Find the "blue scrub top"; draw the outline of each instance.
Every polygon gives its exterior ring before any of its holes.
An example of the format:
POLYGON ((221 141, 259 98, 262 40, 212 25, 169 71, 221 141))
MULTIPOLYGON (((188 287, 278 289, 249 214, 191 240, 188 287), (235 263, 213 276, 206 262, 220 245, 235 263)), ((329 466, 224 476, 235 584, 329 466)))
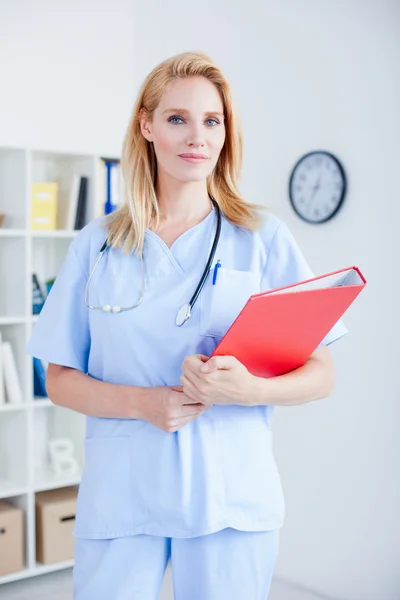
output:
MULTIPOLYGON (((312 273, 288 228, 276 216, 268 215, 256 233, 235 226, 223 217, 220 238, 214 262, 221 261, 216 285, 212 285, 212 271, 188 320, 181 328, 174 325, 177 310, 191 298, 204 269, 214 237, 217 219, 214 208, 205 219, 181 235, 170 248, 151 230, 145 232, 144 257, 147 275, 145 295, 141 304, 131 311, 114 314, 88 309, 84 302, 85 285, 107 234, 103 217, 93 221, 81 230, 69 247, 68 253, 34 328, 28 347, 29 354, 49 362, 77 369, 101 381, 136 386, 180 386, 181 364, 186 356, 198 353, 210 355, 251 294, 287 285, 312 277, 312 273)), ((281 484, 273 455, 271 423, 274 408, 270 406, 215 405, 203 415, 174 433, 168 433, 143 420, 114 419, 87 417, 85 448, 85 464, 79 489, 75 535, 87 538, 109 538, 139 534, 188 538, 212 533, 227 527, 248 531, 272 530, 282 526, 285 510, 281 484)), ((109 249, 102 258, 91 281, 89 304, 129 306, 136 303, 140 295, 142 280, 140 259, 133 253, 128 255, 117 249, 109 249)), ((323 341, 327 345, 347 333, 340 320, 323 341)))

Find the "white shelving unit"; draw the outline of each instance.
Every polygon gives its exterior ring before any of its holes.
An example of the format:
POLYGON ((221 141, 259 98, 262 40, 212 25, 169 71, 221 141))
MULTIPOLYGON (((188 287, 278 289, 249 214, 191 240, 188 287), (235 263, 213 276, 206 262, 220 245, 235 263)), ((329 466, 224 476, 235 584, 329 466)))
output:
POLYGON ((64 215, 67 208, 72 175, 76 173, 89 177, 86 223, 101 214, 103 192, 99 184, 100 156, 68 154, 23 148, 1 147, 0 152, 0 213, 6 214, 6 220, 0 230, 0 330, 3 340, 11 343, 22 387, 24 403, 20 405, 6 404, 0 405, 0 498, 23 509, 25 518, 25 570, 0 577, 0 584, 72 566, 72 562, 44 565, 37 563, 35 553, 35 494, 40 491, 79 484, 80 475, 71 479, 56 477, 50 467, 46 444, 51 437, 69 437, 75 444, 77 461, 83 466, 84 416, 53 405, 48 398, 33 398, 33 370, 32 359, 25 351, 32 327, 37 319, 32 313, 31 282, 32 273, 36 273, 42 282, 57 274, 70 243, 77 232, 59 229, 54 231, 32 231, 31 226, 31 183, 42 181, 57 181, 59 185, 58 198, 59 216, 64 215))

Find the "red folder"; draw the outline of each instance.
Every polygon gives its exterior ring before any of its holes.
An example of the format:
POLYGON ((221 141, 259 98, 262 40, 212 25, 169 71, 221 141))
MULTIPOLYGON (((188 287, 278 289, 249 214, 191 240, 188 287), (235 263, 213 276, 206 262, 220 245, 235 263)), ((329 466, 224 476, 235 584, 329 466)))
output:
POLYGON ((258 294, 252 295, 211 356, 233 355, 254 375, 265 377, 280 375, 302 366, 360 293, 367 283, 363 275, 357 267, 350 267, 292 285, 258 294))

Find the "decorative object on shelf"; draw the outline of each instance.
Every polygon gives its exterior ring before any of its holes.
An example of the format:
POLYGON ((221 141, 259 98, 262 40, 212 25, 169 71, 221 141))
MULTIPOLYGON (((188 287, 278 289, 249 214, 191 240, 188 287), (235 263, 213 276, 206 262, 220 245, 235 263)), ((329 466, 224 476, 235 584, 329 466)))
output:
POLYGON ((73 551, 74 539, 72 534, 75 521, 76 510, 77 492, 76 488, 72 487, 60 488, 37 493, 35 497, 36 529, 36 558, 38 562, 47 564, 61 562, 73 559, 73 551))
POLYGON ((3 371, 4 367, 3 366, 3 360, 2 339, 2 335, 0 331, 0 406, 6 402, 5 391, 4 378, 3 371))
POLYGON ((109 214, 117 209, 121 199, 121 178, 120 163, 119 159, 109 158, 102 158, 106 168, 106 200, 104 206, 104 213, 105 215, 109 214))
POLYGON ((342 164, 333 154, 323 150, 308 153, 301 157, 294 167, 289 181, 289 197, 293 208, 300 218, 309 223, 318 224, 328 221, 337 213, 342 205, 346 192, 347 185, 346 176, 342 164))
POLYGON ((41 397, 48 397, 46 389, 46 377, 47 367, 41 359, 33 357, 33 380, 34 396, 41 397))
POLYGON ((44 304, 46 297, 41 286, 39 282, 38 276, 34 273, 32 275, 32 314, 37 315, 39 314, 44 304))
POLYGON ((74 458, 75 447, 72 441, 68 438, 54 438, 48 441, 51 468, 57 476, 75 476, 80 472, 79 465, 75 457, 74 458))
POLYGON ((2 213, 0 213, 0 229, 3 226, 6 218, 6 215, 2 213))
POLYGON ((51 277, 53 278, 47 279, 45 283, 47 295, 50 293, 51 288, 55 281, 55 277, 51 277))
POLYGON ((54 182, 36 182, 32 183, 31 190, 32 203, 31 226, 33 230, 56 230, 57 212, 58 183, 54 182))
POLYGON ((12 404, 21 404, 23 401, 23 397, 16 365, 12 348, 10 343, 6 341, 2 343, 3 373, 6 393, 6 400, 12 404))
POLYGON ((0 576, 23 570, 24 562, 24 539, 23 516, 23 510, 5 501, 0 501, 0 576))

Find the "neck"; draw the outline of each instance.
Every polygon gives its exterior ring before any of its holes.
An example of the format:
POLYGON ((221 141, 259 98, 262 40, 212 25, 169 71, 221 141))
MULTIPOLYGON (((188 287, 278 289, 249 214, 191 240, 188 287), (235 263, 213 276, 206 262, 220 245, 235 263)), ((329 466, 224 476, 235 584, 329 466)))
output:
POLYGON ((213 207, 207 191, 206 181, 185 183, 174 181, 165 186, 165 182, 158 181, 156 187, 156 194, 161 216, 161 222, 171 224, 200 222, 209 214, 213 207))

